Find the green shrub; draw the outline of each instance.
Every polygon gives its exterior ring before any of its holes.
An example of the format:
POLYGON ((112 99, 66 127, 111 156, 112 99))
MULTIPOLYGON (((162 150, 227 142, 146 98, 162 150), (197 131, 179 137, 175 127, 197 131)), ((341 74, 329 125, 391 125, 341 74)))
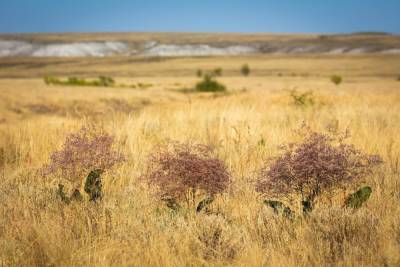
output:
POLYGON ((69 77, 67 81, 64 83, 67 85, 75 85, 79 86, 92 85, 84 79, 80 79, 75 77, 69 77))
POLYGON ((337 85, 341 84, 343 80, 341 76, 337 75, 332 75, 330 78, 331 82, 335 84, 336 85, 337 85))
POLYGON ((196 72, 196 76, 200 78, 204 76, 204 77, 207 76, 212 77, 210 78, 222 76, 223 70, 223 69, 219 67, 217 68, 216 68, 211 71, 203 72, 203 70, 202 69, 198 69, 196 72))
POLYGON ((137 86, 141 89, 146 89, 153 86, 153 84, 148 83, 150 84, 144 83, 138 83, 138 85, 137 86))
POLYGON ((99 76, 99 86, 105 86, 105 87, 109 86, 113 86, 115 83, 114 79, 110 77, 104 76, 99 76))
POLYGON ((195 87, 196 91, 201 92, 222 92, 226 91, 226 87, 222 84, 221 84, 217 81, 211 76, 209 75, 205 75, 202 81, 198 82, 195 87))
POLYGON ((250 68, 248 64, 244 64, 241 68, 241 73, 242 75, 247 77, 250 73, 250 68))
POLYGON ((58 78, 50 76, 45 76, 44 78, 44 82, 48 85, 57 84, 61 84, 61 82, 58 78))

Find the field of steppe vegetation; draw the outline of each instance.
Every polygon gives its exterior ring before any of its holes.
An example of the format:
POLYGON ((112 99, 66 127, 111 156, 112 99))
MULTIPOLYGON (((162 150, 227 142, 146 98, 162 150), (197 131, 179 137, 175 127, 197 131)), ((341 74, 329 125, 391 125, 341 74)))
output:
POLYGON ((400 56, 357 55, 352 56, 275 56, 216 58, 157 59, 149 60, 87 59, 80 61, 48 59, 44 60, 10 59, 0 72, 0 224, 0 265, 9 266, 400 266, 400 106, 400 56))

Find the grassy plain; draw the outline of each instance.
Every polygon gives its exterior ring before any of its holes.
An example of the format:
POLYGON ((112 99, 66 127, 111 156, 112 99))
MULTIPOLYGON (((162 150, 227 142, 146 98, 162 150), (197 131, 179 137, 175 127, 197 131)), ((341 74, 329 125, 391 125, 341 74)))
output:
MULTIPOLYGON (((268 56, 153 59, 112 57, 99 59, 0 59, 0 263, 9 266, 227 266, 316 266, 333 265, 400 266, 400 82, 396 80, 400 70, 400 56, 366 55, 340 56, 268 56), (253 190, 256 173, 269 157, 279 154, 278 145, 293 139, 293 130, 299 128, 303 121, 315 130, 322 131, 330 124, 338 125, 339 130, 349 129, 352 134, 349 141, 365 152, 380 154, 385 161, 384 167, 364 182, 373 188, 372 198, 361 209, 354 211, 340 208, 347 192, 321 198, 316 209, 308 216, 289 221, 276 215, 262 203, 262 198, 253 190), (152 190, 139 180, 146 167, 146 158, 155 146, 166 139, 213 144, 235 178, 227 193, 217 198, 211 207, 212 214, 173 214, 153 196, 152 190), (127 157, 126 162, 104 176, 104 198, 99 206, 88 202, 65 205, 56 198, 55 190, 60 180, 43 178, 36 170, 48 162, 50 154, 62 144, 66 135, 89 123, 102 127, 116 137, 116 145, 127 157), (92 77, 110 75, 119 83, 134 84, 152 84, 147 89, 49 86, 41 78, 46 75, 92 77), (217 79, 228 87, 228 94, 185 94, 178 90, 193 86, 199 80, 195 75, 197 69, 210 70, 217 67, 223 68, 223 76, 217 79), (315 104, 304 109, 293 105, 290 92, 293 88, 300 92, 312 90, 315 104), (249 77, 240 77, 240 67, 247 62, 252 70, 249 77), (336 87, 328 78, 333 74, 342 75, 343 83, 336 87)), ((301 210, 296 202, 288 202, 294 210, 301 210)))

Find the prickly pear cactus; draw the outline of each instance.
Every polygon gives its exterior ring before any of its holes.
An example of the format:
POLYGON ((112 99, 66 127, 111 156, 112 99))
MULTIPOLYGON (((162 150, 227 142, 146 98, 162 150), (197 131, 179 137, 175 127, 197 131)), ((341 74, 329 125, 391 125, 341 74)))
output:
POLYGON ((202 211, 202 210, 206 208, 214 201, 214 197, 213 196, 209 196, 207 197, 201 201, 199 203, 196 209, 196 213, 197 211, 198 213, 202 211))
POLYGON ((90 201, 92 201, 96 202, 97 200, 101 200, 102 196, 102 186, 101 179, 100 177, 103 171, 104 170, 98 169, 97 169, 90 172, 86 179, 84 187, 84 191, 89 195, 90 199, 90 201))
POLYGON ((70 198, 71 201, 82 201, 83 199, 83 198, 79 190, 77 189, 75 189, 70 198))
POLYGON ((312 211, 313 209, 313 205, 311 201, 307 199, 305 201, 304 199, 301 203, 303 207, 303 213, 308 213, 312 211))
POLYGON ((70 204, 71 201, 82 201, 83 199, 83 198, 79 190, 77 189, 76 188, 70 197, 69 197, 65 194, 64 189, 64 185, 60 184, 58 185, 57 194, 64 203, 69 204, 70 204))
POLYGON ((174 198, 168 196, 164 196, 161 200, 165 202, 167 207, 175 211, 177 211, 181 208, 179 204, 178 204, 174 198))
POLYGON ((353 194, 349 195, 345 202, 345 206, 347 207, 354 208, 356 209, 361 207, 369 198, 372 192, 372 191, 371 187, 367 186, 361 188, 353 194))
POLYGON ((292 218, 294 217, 294 213, 290 208, 285 206, 282 202, 278 201, 270 200, 265 200, 264 203, 265 204, 274 209, 274 212, 277 214, 281 214, 285 217, 288 218, 292 218))
POLYGON ((64 191, 64 185, 60 184, 58 184, 57 194, 64 203, 69 204, 70 202, 70 201, 69 197, 67 197, 64 191))
POLYGON ((315 200, 320 193, 320 189, 319 187, 315 187, 305 199, 301 201, 301 203, 303 207, 303 213, 306 214, 312 211, 314 207, 314 204, 315 200))

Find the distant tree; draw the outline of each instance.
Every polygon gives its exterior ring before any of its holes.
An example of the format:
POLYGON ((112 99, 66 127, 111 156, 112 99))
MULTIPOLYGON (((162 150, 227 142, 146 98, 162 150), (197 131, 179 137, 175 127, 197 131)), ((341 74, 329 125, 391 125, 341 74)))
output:
POLYGON ((330 79, 331 79, 331 82, 335 84, 336 85, 337 85, 341 84, 343 79, 342 78, 341 76, 337 75, 332 75, 330 79))
POLYGON ((250 68, 248 64, 244 64, 241 68, 241 73, 242 75, 247 77, 250 73, 250 68))

